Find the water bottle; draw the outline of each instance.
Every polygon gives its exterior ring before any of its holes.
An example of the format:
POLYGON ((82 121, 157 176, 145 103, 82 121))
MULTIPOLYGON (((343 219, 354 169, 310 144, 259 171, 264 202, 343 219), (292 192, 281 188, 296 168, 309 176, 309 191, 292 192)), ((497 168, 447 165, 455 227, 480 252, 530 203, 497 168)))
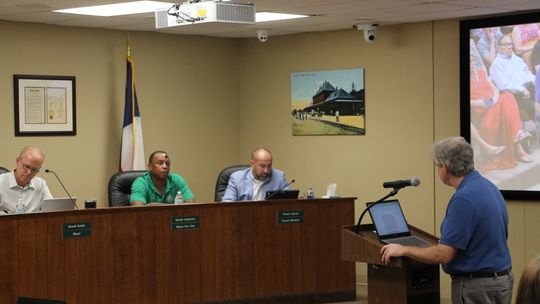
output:
POLYGON ((314 193, 311 187, 309 188, 308 189, 306 193, 306 199, 313 199, 314 197, 314 193))
POLYGON ((181 192, 182 191, 178 191, 175 197, 174 202, 175 205, 178 205, 183 203, 183 196, 181 192))

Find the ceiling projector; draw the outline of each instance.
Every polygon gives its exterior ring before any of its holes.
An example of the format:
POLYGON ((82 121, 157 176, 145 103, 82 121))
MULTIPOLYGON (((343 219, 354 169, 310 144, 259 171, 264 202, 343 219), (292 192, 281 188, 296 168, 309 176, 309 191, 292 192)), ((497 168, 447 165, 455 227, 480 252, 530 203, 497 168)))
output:
POLYGON ((167 9, 158 9, 155 13, 155 21, 156 29, 203 23, 214 23, 255 24, 255 4, 249 4, 229 3, 218 1, 190 1, 183 3, 174 5, 167 9))

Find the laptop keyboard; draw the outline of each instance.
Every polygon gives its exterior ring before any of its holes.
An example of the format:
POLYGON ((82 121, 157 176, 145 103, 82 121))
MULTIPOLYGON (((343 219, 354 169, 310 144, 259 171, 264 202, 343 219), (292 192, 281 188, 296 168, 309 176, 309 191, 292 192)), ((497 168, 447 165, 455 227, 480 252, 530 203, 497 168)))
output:
POLYGON ((384 240, 388 243, 392 243, 399 244, 407 246, 428 247, 432 245, 428 242, 422 239, 415 236, 410 236, 408 237, 403 237, 384 240))

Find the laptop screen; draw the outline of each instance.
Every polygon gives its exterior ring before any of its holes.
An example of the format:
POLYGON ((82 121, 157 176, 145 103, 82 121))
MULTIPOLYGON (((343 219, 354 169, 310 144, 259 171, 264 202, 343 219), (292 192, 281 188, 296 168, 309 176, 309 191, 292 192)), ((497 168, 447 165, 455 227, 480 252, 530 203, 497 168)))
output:
POLYGON ((299 190, 278 190, 276 191, 267 191, 266 194, 265 199, 298 199, 299 194, 299 190))
MULTIPOLYGON (((369 209, 369 212, 378 235, 380 239, 390 238, 411 235, 403 213, 398 200, 390 200, 379 203, 369 209)), ((369 207, 372 203, 368 203, 369 207)))

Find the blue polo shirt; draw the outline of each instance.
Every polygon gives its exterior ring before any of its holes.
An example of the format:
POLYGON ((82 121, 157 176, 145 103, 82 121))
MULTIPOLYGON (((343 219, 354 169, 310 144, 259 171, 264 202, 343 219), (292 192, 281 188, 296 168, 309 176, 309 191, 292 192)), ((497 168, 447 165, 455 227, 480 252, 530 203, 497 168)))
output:
POLYGON ((449 263, 442 265, 443 270, 450 275, 458 275, 467 273, 482 272, 490 273, 502 271, 511 268, 511 257, 507 243, 509 218, 505 202, 498 188, 492 183, 477 172, 473 171, 464 177, 450 201, 447 208, 445 217, 442 222, 440 243, 457 249, 456 255, 449 263))
POLYGON ((130 202, 139 201, 146 203, 158 202, 168 204, 173 204, 177 192, 179 191, 183 194, 184 200, 188 200, 193 199, 194 196, 190 190, 187 184, 181 176, 177 174, 171 173, 168 174, 165 188, 163 195, 159 193, 152 180, 149 172, 147 172, 135 179, 132 185, 131 190, 130 202))

